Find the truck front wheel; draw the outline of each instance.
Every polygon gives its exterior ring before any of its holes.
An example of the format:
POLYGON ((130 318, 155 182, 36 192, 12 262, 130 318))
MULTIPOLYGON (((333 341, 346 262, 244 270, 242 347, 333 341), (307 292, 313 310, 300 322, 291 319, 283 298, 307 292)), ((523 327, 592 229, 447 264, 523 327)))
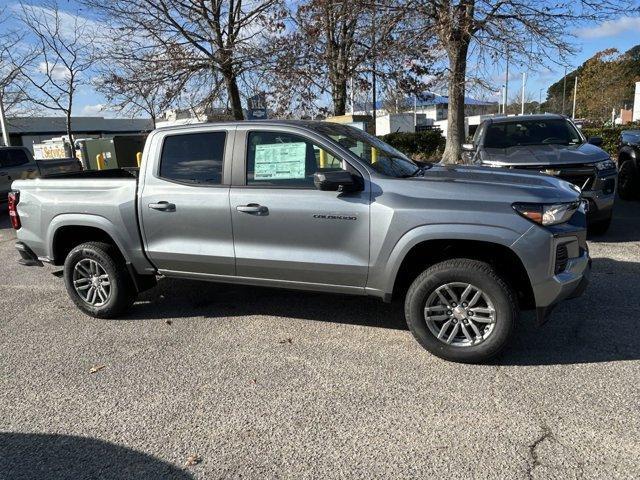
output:
POLYGON ((130 307, 135 300, 136 295, 134 286, 124 261, 114 246, 106 243, 98 242, 87 242, 75 247, 66 258, 64 266, 64 276, 65 284, 68 294, 77 307, 86 314, 99 318, 114 318, 130 307))
POLYGON ((452 259, 433 265, 417 277, 409 289, 405 302, 405 314, 408 326, 416 339, 423 347, 435 355, 447 360, 466 363, 479 363, 487 360, 499 353, 507 343, 518 315, 518 308, 513 292, 489 264, 479 261, 467 259, 452 259))

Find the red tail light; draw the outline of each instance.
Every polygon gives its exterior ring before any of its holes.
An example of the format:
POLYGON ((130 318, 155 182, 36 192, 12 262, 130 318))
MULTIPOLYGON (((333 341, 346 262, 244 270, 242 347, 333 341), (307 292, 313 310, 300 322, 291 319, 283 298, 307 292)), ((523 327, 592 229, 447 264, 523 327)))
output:
POLYGON ((8 209, 12 227, 17 230, 21 228, 21 224, 19 216, 17 210, 17 206, 19 202, 19 195, 20 197, 19 191, 11 191, 8 195, 8 209))

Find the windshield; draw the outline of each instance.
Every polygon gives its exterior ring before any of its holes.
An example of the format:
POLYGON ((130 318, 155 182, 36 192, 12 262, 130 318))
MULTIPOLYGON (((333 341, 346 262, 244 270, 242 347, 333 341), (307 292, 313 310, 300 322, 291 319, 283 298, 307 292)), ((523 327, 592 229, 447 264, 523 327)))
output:
POLYGON ((562 119, 548 119, 544 120, 528 120, 491 124, 488 128, 484 142, 485 148, 494 148, 503 149, 520 146, 541 145, 575 145, 583 143, 583 139, 575 127, 569 121, 562 119))
POLYGON ((341 145, 356 155, 364 162, 370 165, 373 169, 382 174, 398 178, 413 176, 421 170, 419 166, 402 153, 375 137, 359 129, 350 126, 327 122, 314 125, 314 129, 323 134, 328 136, 341 145))

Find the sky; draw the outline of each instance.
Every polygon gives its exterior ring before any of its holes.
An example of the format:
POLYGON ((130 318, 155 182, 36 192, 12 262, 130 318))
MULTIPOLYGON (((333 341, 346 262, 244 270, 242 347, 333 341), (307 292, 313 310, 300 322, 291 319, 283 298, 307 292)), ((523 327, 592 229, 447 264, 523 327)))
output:
MULTIPOLYGON (((572 32, 575 36, 574 43, 578 51, 568 69, 569 72, 599 51, 609 48, 618 48, 622 53, 640 42, 640 16, 638 17, 621 17, 617 19, 588 25, 572 32)), ((537 101, 541 92, 544 101, 547 88, 563 76, 563 68, 552 64, 548 64, 527 71, 526 91, 528 97, 537 101)), ((75 100, 74 115, 83 116, 117 116, 117 113, 105 109, 107 101, 88 84, 80 87, 75 100)), ((93 17, 91 12, 84 9, 74 0, 58 0, 61 10, 89 18, 93 17)), ((521 89, 522 69, 512 65, 510 69, 509 96, 513 97, 521 89)), ((0 0, 0 10, 4 7, 9 14, 9 26, 17 24, 15 20, 11 18, 13 13, 19 9, 19 1, 9 0, 0 0)), ((492 80, 498 90, 504 82, 504 65, 497 65, 492 80)), ((474 95, 494 100, 498 100, 498 94, 487 93, 474 95)), ((45 5, 45 1, 34 0, 28 3, 35 6, 45 5)))

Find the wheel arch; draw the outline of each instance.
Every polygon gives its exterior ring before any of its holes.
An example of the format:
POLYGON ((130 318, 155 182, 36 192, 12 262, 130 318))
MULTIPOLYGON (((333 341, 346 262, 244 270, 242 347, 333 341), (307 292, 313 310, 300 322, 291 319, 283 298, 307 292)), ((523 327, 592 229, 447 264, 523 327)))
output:
POLYGON ((525 309, 535 308, 535 298, 529 276, 523 262, 518 255, 510 246, 519 237, 515 235, 505 235, 506 232, 515 233, 501 228, 488 227, 488 234, 479 236, 477 231, 470 240, 471 234, 436 238, 417 238, 407 244, 402 250, 402 255, 397 256, 393 270, 389 272, 385 293, 386 297, 398 295, 404 292, 415 278, 424 270, 435 263, 454 258, 465 258, 482 261, 490 264, 513 288, 517 296, 520 308, 525 309))
POLYGON ((639 167, 638 163, 639 163, 640 154, 638 152, 636 148, 627 145, 621 148, 618 153, 618 168, 625 162, 630 160, 634 162, 636 167, 639 167))
POLYGON ((78 245, 91 241, 99 241, 113 245, 126 263, 130 262, 123 240, 119 236, 113 224, 103 217, 92 215, 67 215, 57 217, 51 222, 49 233, 49 257, 55 265, 62 265, 69 252, 78 245))

